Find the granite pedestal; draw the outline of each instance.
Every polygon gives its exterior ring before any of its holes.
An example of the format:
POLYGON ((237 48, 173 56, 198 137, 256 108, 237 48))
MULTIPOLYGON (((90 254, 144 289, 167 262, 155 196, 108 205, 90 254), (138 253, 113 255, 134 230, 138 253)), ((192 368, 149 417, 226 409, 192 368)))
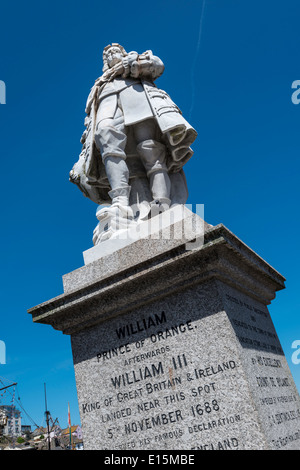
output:
POLYGON ((34 322, 45 323, 71 336, 72 348, 85 449, 146 449, 192 450, 229 449, 300 449, 300 405, 299 396, 267 308, 278 290, 284 289, 284 278, 223 225, 209 226, 185 208, 181 207, 173 211, 174 220, 164 225, 164 215, 157 216, 162 223, 159 230, 160 238, 149 234, 112 248, 99 254, 99 248, 85 254, 86 265, 64 276, 64 294, 29 310, 34 322), (194 221, 180 237, 180 223, 184 221, 194 221), (170 237, 163 236, 169 228, 170 237))

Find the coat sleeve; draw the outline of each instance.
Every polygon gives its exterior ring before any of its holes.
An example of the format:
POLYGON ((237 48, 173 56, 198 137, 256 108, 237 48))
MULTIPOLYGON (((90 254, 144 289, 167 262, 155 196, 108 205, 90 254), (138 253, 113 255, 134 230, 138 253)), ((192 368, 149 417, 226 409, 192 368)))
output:
POLYGON ((152 80, 154 81, 157 78, 161 76, 164 71, 164 65, 160 58, 152 54, 152 51, 147 51, 138 56, 136 60, 132 63, 131 70, 131 77, 152 80))

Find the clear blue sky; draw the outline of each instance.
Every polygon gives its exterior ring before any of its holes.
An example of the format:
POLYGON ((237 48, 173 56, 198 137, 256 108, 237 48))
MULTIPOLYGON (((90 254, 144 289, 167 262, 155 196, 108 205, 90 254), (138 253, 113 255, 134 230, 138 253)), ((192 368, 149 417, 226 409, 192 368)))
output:
MULTIPOLYGON (((287 278, 286 289, 278 293, 269 309, 297 385, 300 389, 300 366, 292 363, 292 341, 300 340, 299 293, 299 179, 300 107, 291 103, 292 82, 300 79, 299 47, 300 43, 300 0, 243 0, 206 0, 200 44, 199 35, 202 0, 170 0, 146 2, 130 1, 99 2, 94 0, 50 1, 2 2, 0 14, 0 80, 6 81, 7 105, 0 105, 1 177, 1 311, 0 340, 6 342, 8 364, 0 365, 0 376, 17 382, 23 406, 37 424, 42 424, 44 408, 44 381, 47 385, 49 408, 54 418, 58 417, 62 426, 67 426, 67 405, 70 401, 72 423, 80 422, 69 337, 46 326, 33 324, 27 309, 62 293, 62 275, 83 265, 82 252, 92 246, 92 232, 96 224, 94 204, 83 197, 79 190, 68 181, 68 174, 80 152, 86 98, 94 81, 101 73, 103 47, 112 42, 120 42, 127 51, 152 49, 165 63, 165 73, 156 83, 168 92, 200 134, 193 147, 195 154, 185 168, 190 194, 188 203, 205 203, 205 219, 212 224, 222 223, 287 278)), ((31 424, 25 416, 23 422, 31 424)))

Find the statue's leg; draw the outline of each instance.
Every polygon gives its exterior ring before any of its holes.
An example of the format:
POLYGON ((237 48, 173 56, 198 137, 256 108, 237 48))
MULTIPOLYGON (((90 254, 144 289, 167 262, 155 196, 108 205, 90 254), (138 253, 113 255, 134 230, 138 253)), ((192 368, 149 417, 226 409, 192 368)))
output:
POLYGON ((101 119, 101 114, 100 112, 97 118, 97 124, 95 132, 95 142, 100 151, 105 168, 107 177, 110 184, 111 190, 109 194, 112 200, 112 204, 116 204, 124 206, 129 206, 129 199, 130 187, 128 183, 129 181, 129 173, 126 161, 126 156, 125 149, 127 140, 127 136, 122 111, 117 105, 116 107, 113 118, 106 117, 105 119, 101 119))
POLYGON ((95 133, 95 142, 100 151, 108 180, 111 188, 108 194, 111 197, 112 203, 110 207, 100 207, 96 213, 99 223, 94 232, 94 236, 93 240, 95 244, 115 236, 122 229, 126 229, 133 223, 133 212, 129 204, 130 187, 128 183, 129 181, 129 171, 126 162, 126 155, 125 150, 127 139, 127 135, 122 112, 117 105, 115 113, 113 118, 108 117, 101 119, 101 114, 97 119, 97 123, 95 133))
POLYGON ((154 215, 169 208, 171 202, 170 198, 171 186, 166 164, 166 146, 156 140, 156 124, 152 119, 135 125, 135 137, 138 144, 137 149, 147 173, 153 198, 151 213, 154 215))

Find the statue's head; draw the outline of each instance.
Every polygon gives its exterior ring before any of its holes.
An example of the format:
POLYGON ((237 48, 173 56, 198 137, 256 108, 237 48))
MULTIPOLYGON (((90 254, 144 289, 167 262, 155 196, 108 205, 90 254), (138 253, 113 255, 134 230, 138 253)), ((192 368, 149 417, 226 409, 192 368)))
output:
POLYGON ((105 47, 103 51, 103 72, 104 72, 115 65, 120 61, 121 61, 123 56, 124 57, 128 55, 127 54, 125 50, 122 46, 117 43, 112 43, 112 44, 105 47))

